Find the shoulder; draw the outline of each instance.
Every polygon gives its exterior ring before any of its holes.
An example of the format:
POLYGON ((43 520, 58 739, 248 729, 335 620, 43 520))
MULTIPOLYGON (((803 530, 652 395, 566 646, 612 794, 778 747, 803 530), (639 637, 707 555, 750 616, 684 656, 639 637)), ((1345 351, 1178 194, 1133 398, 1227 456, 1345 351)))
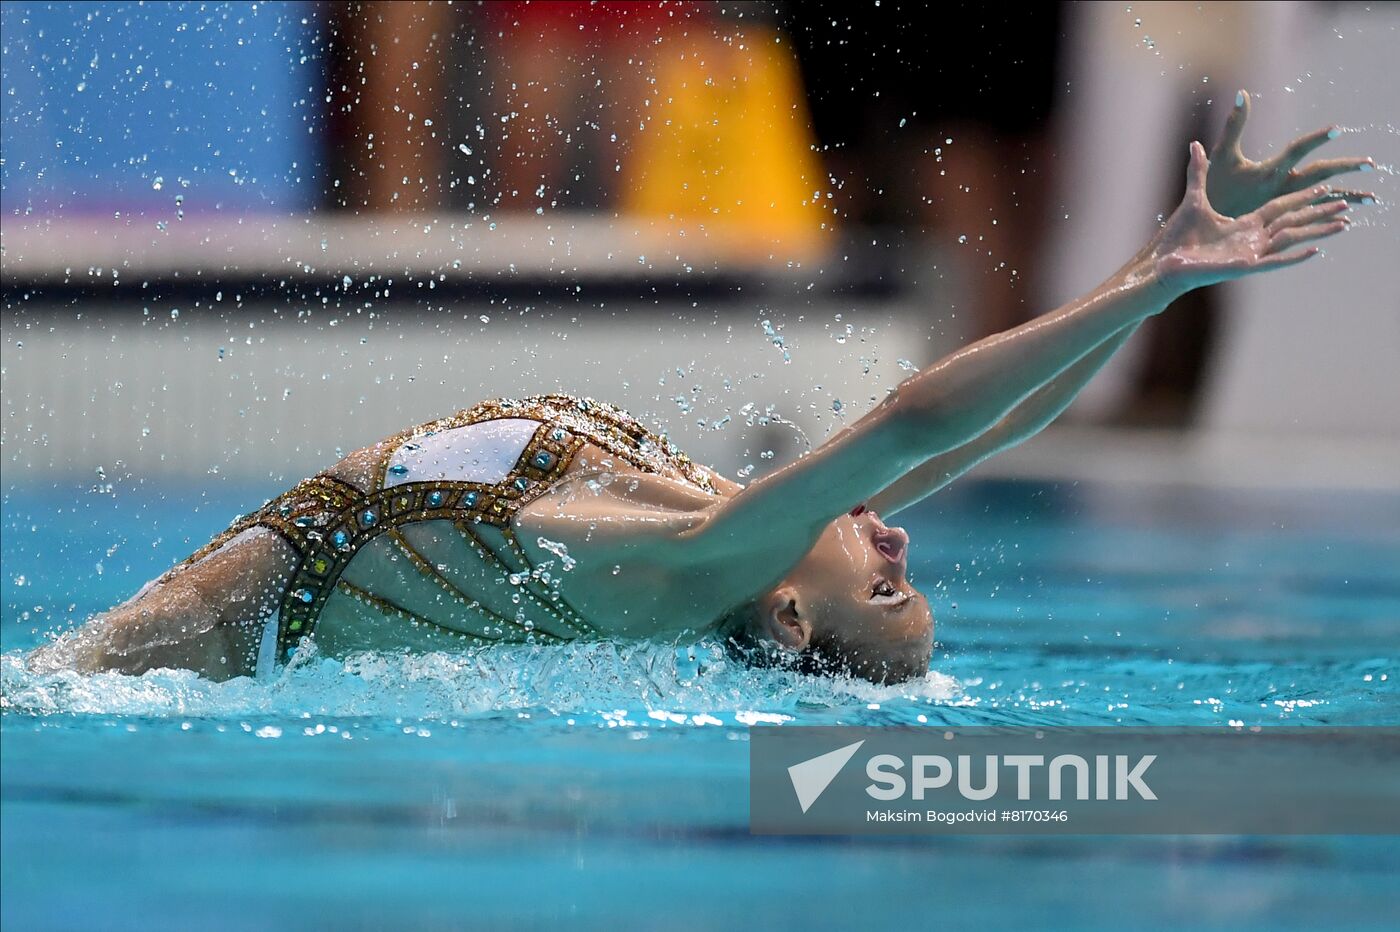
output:
POLYGON ((649 472, 621 461, 590 443, 583 447, 567 471, 545 494, 524 505, 514 518, 520 529, 571 539, 591 553, 662 563, 684 562, 683 548, 693 530, 702 525, 727 496, 706 492, 681 479, 649 472))

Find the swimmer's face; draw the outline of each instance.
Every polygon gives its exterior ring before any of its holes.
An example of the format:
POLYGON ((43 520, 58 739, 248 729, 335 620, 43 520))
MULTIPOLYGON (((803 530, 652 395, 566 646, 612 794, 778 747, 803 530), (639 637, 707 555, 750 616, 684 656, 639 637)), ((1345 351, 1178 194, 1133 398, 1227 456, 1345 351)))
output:
POLYGON ((782 646, 803 654, 815 664, 878 682, 896 682, 923 675, 928 670, 935 624, 928 601, 907 579, 908 536, 902 528, 890 528, 873 512, 859 509, 832 522, 805 558, 759 605, 768 636, 782 646))

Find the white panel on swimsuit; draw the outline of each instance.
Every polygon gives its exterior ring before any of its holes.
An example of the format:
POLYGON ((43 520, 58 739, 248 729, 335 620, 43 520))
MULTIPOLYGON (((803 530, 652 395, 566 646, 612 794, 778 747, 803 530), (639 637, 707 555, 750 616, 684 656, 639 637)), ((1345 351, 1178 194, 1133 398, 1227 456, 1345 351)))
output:
POLYGON ((498 419, 473 424, 415 438, 399 447, 390 458, 384 481, 385 488, 411 482, 443 480, 476 482, 494 484, 505 480, 540 425, 538 421, 526 419, 498 419))

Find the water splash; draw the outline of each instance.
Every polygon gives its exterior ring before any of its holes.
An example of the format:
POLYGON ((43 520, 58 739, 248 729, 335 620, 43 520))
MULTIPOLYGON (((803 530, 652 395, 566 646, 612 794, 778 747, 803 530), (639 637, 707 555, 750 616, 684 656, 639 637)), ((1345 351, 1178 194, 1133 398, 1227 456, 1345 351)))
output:
POLYGON ((804 676, 793 672, 751 668, 726 656, 718 644, 708 642, 681 649, 651 642, 609 642, 550 645, 512 645, 449 653, 361 653, 340 661, 318 656, 312 651, 296 659, 275 678, 263 681, 245 677, 217 683, 189 671, 156 670, 137 677, 118 673, 38 672, 29 668, 24 650, 0 655, 0 707, 5 713, 40 717, 61 716, 206 717, 210 718, 331 716, 436 719, 528 714, 534 718, 619 722, 658 720, 676 724, 743 726, 811 717, 812 711, 863 709, 874 703, 908 701, 919 703, 957 701, 961 690, 955 679, 931 671, 924 679, 892 686, 878 686, 856 680, 804 676))

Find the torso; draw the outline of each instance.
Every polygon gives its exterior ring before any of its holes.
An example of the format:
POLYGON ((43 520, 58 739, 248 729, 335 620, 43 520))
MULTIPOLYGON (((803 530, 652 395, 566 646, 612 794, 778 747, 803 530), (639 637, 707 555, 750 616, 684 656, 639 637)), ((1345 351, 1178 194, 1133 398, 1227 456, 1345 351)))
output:
POLYGON ((486 403, 407 431, 350 455, 331 469, 298 485, 234 526, 192 561, 254 525, 276 531, 296 552, 296 563, 263 646, 281 658, 308 636, 330 654, 385 647, 440 649, 454 646, 532 641, 547 643, 593 636, 655 636, 705 629, 725 607, 702 569, 663 566, 627 557, 654 535, 682 529, 739 487, 690 460, 622 411, 605 404, 558 395, 486 403))

